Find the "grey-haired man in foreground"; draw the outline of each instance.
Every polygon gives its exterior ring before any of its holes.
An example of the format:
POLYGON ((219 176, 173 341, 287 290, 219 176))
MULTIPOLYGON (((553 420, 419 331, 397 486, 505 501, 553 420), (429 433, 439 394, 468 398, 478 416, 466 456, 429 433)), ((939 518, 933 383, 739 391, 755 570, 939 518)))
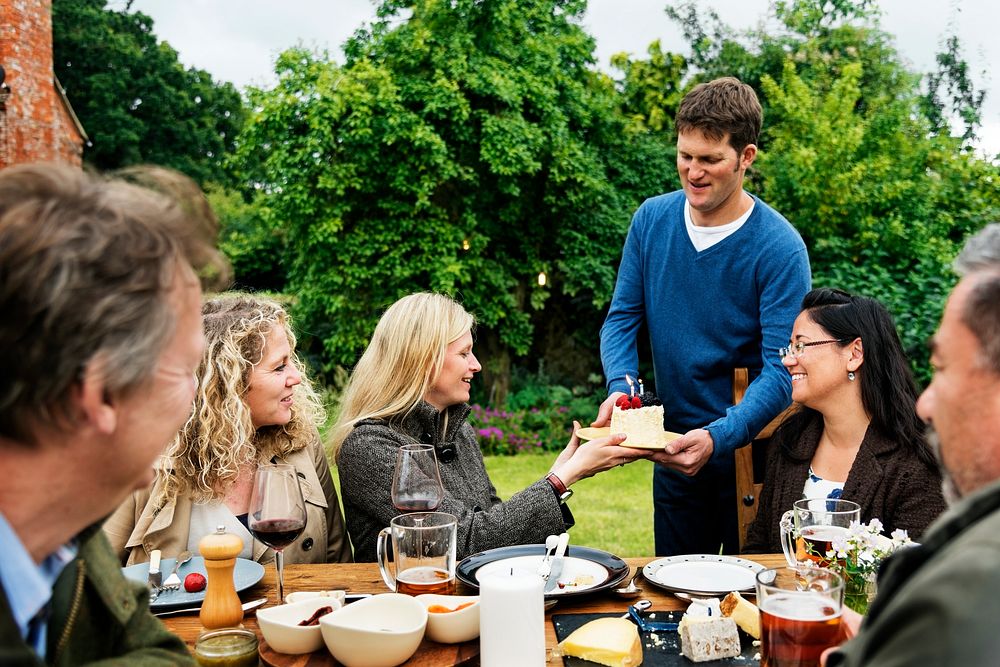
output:
POLYGON ((147 168, 130 173, 144 185, 90 176, 69 167, 30 165, 0 171, 0 410, 0 649, 0 665, 75 665, 101 661, 102 665, 173 665, 194 664, 183 643, 150 614, 146 587, 126 581, 99 524, 134 489, 152 481, 152 463, 190 414, 194 390, 194 372, 202 356, 201 287, 195 269, 215 268, 218 277, 225 269, 213 247, 215 219, 194 183, 174 172, 147 168))
MULTIPOLYGON (((954 264, 962 278, 950 296, 932 346, 933 379, 918 401, 918 413, 934 430, 946 479, 946 492, 956 498, 951 508, 928 529, 920 546, 900 551, 885 563, 878 580, 879 592, 854 639, 827 654, 826 667, 905 665, 973 667, 997 665, 1000 660, 1000 632, 996 623, 1000 615, 1000 224, 989 225, 970 239, 954 264)), ((858 615, 849 615, 844 618, 848 628, 857 628, 858 615)))

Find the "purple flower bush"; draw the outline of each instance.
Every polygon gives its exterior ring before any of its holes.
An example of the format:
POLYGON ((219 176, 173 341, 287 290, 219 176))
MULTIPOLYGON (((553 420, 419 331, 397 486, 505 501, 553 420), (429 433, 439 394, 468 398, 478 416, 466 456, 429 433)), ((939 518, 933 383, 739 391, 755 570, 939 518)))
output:
POLYGON ((588 426, 596 415, 599 406, 604 397, 603 388, 573 390, 557 385, 539 383, 529 385, 510 395, 504 408, 473 404, 469 420, 476 432, 478 441, 484 455, 514 455, 527 452, 550 451, 560 451, 570 439, 574 419, 588 426))
POLYGON ((493 455, 512 455, 528 451, 540 451, 545 449, 541 434, 538 429, 532 429, 532 419, 526 419, 530 412, 521 410, 515 411, 499 410, 474 404, 469 419, 475 429, 480 446, 484 454, 493 455))

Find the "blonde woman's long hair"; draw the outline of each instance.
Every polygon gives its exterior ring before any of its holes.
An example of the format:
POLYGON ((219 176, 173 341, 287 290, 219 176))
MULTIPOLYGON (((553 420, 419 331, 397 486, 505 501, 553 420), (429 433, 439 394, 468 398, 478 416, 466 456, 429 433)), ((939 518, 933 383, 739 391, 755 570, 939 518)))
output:
POLYGON ((316 437, 317 427, 325 417, 321 400, 309 382, 295 353, 295 339, 287 312, 275 302, 246 294, 230 293, 206 301, 202 309, 207 349, 197 372, 197 391, 192 414, 165 453, 165 465, 157 473, 165 477, 160 496, 156 500, 157 508, 182 493, 190 494, 195 503, 224 497, 243 466, 270 460, 273 456, 284 455, 302 448, 316 437), (292 350, 291 359, 302 372, 301 383, 294 389, 290 421, 284 425, 273 425, 254 428, 250 410, 245 399, 254 367, 261 362, 268 334, 277 327, 283 327, 292 350))
POLYGON ((391 419, 405 416, 419 404, 441 371, 448 345, 472 330, 475 325, 475 318, 452 298, 436 293, 415 293, 400 299, 387 309, 377 324, 370 343, 357 364, 344 391, 339 418, 331 433, 329 444, 334 457, 356 423, 365 419, 391 419))

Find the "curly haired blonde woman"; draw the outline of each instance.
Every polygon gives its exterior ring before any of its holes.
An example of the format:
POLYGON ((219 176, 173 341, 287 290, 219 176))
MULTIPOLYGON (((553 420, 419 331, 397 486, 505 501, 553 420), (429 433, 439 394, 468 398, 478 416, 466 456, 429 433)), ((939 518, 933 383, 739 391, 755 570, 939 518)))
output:
POLYGON ((301 536, 284 550, 285 562, 350 562, 351 550, 335 490, 316 426, 324 417, 322 405, 307 379, 301 374, 295 352, 295 339, 286 312, 276 303, 250 295, 229 294, 206 301, 202 310, 207 346, 196 377, 197 389, 193 413, 162 458, 152 487, 133 493, 105 523, 104 529, 123 564, 147 562, 150 551, 160 549, 167 558, 187 549, 197 554, 198 540, 221 524, 244 540, 243 558, 265 561, 273 559, 273 551, 251 537, 245 522, 257 465, 270 462, 293 464, 298 474, 307 508, 307 525, 301 536))
POLYGON ((392 506, 391 487, 397 449, 403 444, 424 443, 435 446, 445 497, 437 510, 458 516, 458 558, 494 547, 544 542, 547 535, 562 532, 574 523, 566 503, 569 487, 578 480, 649 455, 647 451, 617 446, 625 437, 623 433, 581 444, 575 434, 554 462, 548 475, 502 502, 488 476, 472 425, 468 424, 470 383, 482 367, 472 351, 474 318, 459 303, 441 294, 417 293, 398 300, 383 315, 346 388, 338 422, 332 435, 349 529, 358 561, 374 561, 376 536, 399 512, 392 506))

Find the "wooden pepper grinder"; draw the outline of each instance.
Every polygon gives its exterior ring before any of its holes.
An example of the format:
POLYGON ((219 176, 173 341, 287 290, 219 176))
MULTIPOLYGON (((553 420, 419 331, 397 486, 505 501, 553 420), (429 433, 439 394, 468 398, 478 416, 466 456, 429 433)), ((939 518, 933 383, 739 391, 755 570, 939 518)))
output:
POLYGON ((203 557, 207 573, 207 588, 205 597, 200 613, 200 621, 206 629, 240 626, 243 618, 243 611, 240 600, 235 589, 233 574, 236 558, 243 548, 243 542, 238 536, 226 533, 225 527, 220 525, 215 532, 202 538, 199 543, 199 551, 203 557))

